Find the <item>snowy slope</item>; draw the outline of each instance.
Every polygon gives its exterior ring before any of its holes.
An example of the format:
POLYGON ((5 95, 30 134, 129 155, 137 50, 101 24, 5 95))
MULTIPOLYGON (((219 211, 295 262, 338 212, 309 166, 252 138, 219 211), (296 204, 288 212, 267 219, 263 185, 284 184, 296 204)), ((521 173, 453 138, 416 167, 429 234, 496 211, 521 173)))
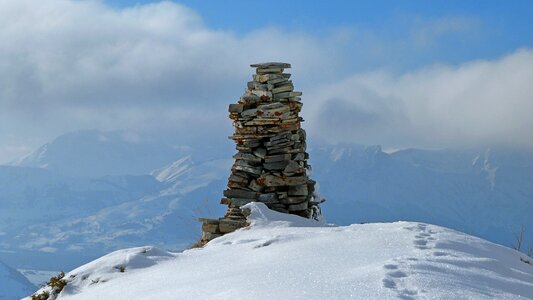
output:
POLYGON ((184 152, 184 148, 171 145, 167 141, 159 139, 155 140, 149 137, 122 131, 115 131, 107 132, 95 130, 82 130, 68 133, 60 136, 26 156, 12 163, 15 166, 44 168, 61 174, 79 177, 99 177, 109 175, 121 175, 125 174, 134 175, 147 174, 152 170, 160 167, 182 156, 184 152))
POLYGON ((533 266, 520 261, 521 255, 515 251, 456 231, 428 224, 407 222, 362 224, 338 227, 326 226, 304 219, 271 211, 261 204, 252 204, 252 227, 215 239, 202 249, 193 249, 178 253, 170 253, 151 247, 134 248, 117 251, 67 273, 69 283, 58 299, 291 299, 443 299, 527 299, 533 297, 533 266))
MULTIPOLYGON (((0 166, 0 259, 16 268, 43 270, 59 270, 65 268, 66 257, 71 257, 76 261, 69 266, 80 265, 80 258, 86 255, 79 251, 84 249, 83 240, 90 238, 86 233, 91 232, 97 237, 105 225, 95 222, 89 222, 85 228, 81 226, 81 220, 106 208, 116 206, 143 198, 148 195, 157 194, 165 185, 149 175, 138 175, 108 176, 100 178, 78 178, 61 175, 46 169, 24 167, 0 166), (66 224, 72 224, 66 231, 66 224), (70 253, 61 253, 62 250, 70 253)), ((89 258, 94 259, 96 255, 89 258)))
POLYGON ((14 269, 8 266, 0 260, 0 300, 8 300, 19 299, 35 291, 36 287, 28 281, 29 280, 20 273, 14 269))
MULTIPOLYGON (((224 207, 219 204, 221 192, 225 184, 224 179, 231 165, 231 159, 211 160, 197 163, 188 156, 157 171, 164 175, 153 177, 148 175, 140 176, 109 176, 99 179, 77 179, 77 188, 73 188, 69 177, 54 181, 48 170, 16 167, 0 167, 0 178, 2 168, 18 169, 43 175, 34 181, 32 176, 23 178, 24 187, 19 190, 33 189, 33 205, 25 205, 23 199, 25 193, 20 193, 19 210, 24 212, 23 216, 14 221, 7 219, 5 223, 0 218, 0 234, 4 233, 0 241, 0 257, 21 268, 62 270, 74 267, 116 249, 151 244, 176 251, 183 249, 199 238, 200 224, 196 219, 201 216, 214 217, 224 214, 224 207)), ((0 215, 12 216, 21 214, 5 205, 0 215)), ((6 177, 12 179, 14 185, 5 184, 4 192, 12 190, 18 176, 6 177)), ((4 197, 0 193, 0 207, 10 199, 17 200, 13 197, 4 197)))
MULTIPOLYGON (((378 146, 369 147, 348 145, 316 147, 310 151, 310 161, 313 167, 313 178, 318 182, 321 194, 332 201, 324 202, 323 209, 330 221, 340 224, 405 220, 419 221, 448 227, 506 245, 511 245, 514 241, 514 235, 523 224, 527 228, 533 228, 533 162, 533 153, 529 151, 513 151, 506 149, 460 150, 422 150, 410 149, 387 154, 378 146)), ((533 240, 528 240, 527 244, 533 245, 533 240)))

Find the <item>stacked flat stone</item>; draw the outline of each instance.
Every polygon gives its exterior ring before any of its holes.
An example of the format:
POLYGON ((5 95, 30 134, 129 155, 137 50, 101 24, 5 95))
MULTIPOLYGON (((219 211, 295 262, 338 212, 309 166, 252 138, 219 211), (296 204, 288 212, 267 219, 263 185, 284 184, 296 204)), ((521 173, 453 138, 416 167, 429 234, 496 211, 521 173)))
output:
POLYGON ((301 92, 295 91, 289 74, 283 71, 292 65, 285 63, 263 63, 250 65, 257 70, 252 81, 248 82, 245 92, 238 102, 229 106, 229 117, 233 120, 235 131, 230 138, 235 141, 237 152, 233 157, 235 160, 221 204, 229 205, 225 217, 220 219, 200 219, 203 224, 203 240, 208 240, 247 225, 246 220, 246 212, 240 208, 249 202, 262 202, 271 209, 279 212, 294 214, 308 218, 318 218, 320 211, 318 204, 323 200, 315 194, 315 181, 309 179, 307 172, 310 168, 307 162, 309 156, 306 150, 306 132, 300 127, 303 120, 299 115, 302 107, 301 92))

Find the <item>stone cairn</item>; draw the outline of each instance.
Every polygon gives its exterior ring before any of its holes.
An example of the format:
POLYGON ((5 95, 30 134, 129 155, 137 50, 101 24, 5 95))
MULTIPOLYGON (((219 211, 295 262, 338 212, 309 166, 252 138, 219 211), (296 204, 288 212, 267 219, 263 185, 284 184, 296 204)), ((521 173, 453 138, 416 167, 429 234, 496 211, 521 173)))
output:
POLYGON ((315 181, 309 179, 307 172, 310 168, 307 162, 309 156, 306 150, 306 133, 301 127, 302 118, 298 115, 303 105, 300 97, 303 93, 295 91, 289 73, 284 73, 284 69, 292 67, 286 63, 263 63, 250 65, 257 70, 252 81, 248 82, 244 95, 239 99, 238 103, 229 105, 229 118, 234 121, 235 133, 229 138, 235 140, 237 152, 233 157, 235 160, 221 204, 228 205, 227 214, 221 219, 209 219, 201 218, 203 235, 200 244, 204 244, 213 239, 242 227, 248 226, 246 218, 250 212, 240 208, 249 202, 261 202, 271 209, 279 212, 294 214, 308 218, 320 219, 320 210, 318 204, 325 201, 315 194, 315 181))

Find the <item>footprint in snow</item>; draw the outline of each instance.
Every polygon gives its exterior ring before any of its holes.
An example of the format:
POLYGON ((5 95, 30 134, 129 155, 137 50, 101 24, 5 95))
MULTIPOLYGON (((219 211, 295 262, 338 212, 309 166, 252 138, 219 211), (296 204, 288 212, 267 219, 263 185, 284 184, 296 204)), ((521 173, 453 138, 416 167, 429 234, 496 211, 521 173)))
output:
POLYGON ((386 279, 388 278, 382 280, 383 285, 385 288, 394 289, 396 288, 396 284, 394 280, 390 279, 386 279))
POLYGON ((415 245, 426 246, 428 242, 427 241, 422 239, 417 239, 419 240, 415 240, 414 243, 415 245))
POLYGON ((407 274, 399 270, 396 271, 387 273, 387 277, 388 276, 395 278, 402 278, 407 277, 407 274))

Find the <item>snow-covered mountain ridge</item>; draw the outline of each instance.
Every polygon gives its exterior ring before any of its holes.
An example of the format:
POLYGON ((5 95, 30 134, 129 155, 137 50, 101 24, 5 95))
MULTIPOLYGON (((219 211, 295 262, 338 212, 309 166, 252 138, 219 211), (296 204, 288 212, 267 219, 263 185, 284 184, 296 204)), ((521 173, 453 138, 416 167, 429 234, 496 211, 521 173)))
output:
POLYGON ((172 253, 147 246, 116 251, 67 273, 68 284, 57 300, 77 299, 252 299, 496 299, 530 299, 533 295, 533 266, 520 261, 521 254, 511 249, 449 229, 424 223, 406 222, 363 224, 344 226, 328 226, 292 215, 281 214, 267 209, 262 203, 249 204, 251 226, 211 241, 204 248, 187 250, 180 253, 172 253))

